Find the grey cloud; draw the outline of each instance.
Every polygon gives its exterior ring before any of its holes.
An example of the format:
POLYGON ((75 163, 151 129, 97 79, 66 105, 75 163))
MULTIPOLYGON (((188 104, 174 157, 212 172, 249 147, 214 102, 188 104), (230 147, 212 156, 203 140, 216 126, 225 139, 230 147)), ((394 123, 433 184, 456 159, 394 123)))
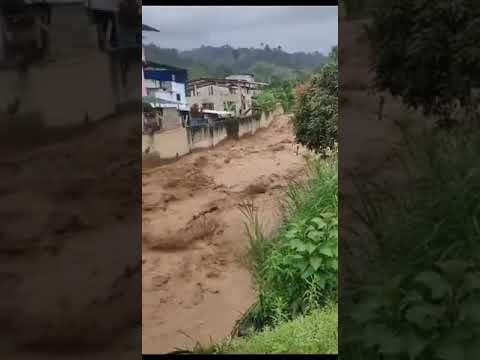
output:
POLYGON ((228 44, 235 47, 257 47, 262 43, 267 43, 272 46, 281 46, 287 51, 320 51, 326 53, 332 46, 337 44, 338 34, 338 26, 337 7, 279 7, 242 6, 220 7, 199 6, 195 7, 165 7, 157 6, 147 7, 143 6, 143 20, 146 24, 154 26, 162 32, 155 34, 145 34, 146 42, 154 42, 161 46, 182 49, 190 49, 202 45, 212 45, 216 46, 228 44))

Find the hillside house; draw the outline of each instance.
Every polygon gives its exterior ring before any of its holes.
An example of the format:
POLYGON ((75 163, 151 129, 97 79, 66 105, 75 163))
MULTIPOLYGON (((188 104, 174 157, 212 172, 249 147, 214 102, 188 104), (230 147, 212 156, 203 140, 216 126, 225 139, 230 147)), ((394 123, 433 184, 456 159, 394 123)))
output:
POLYGON ((227 111, 237 115, 247 115, 251 110, 254 96, 257 95, 264 83, 255 82, 252 75, 233 75, 223 79, 216 79, 206 78, 189 81, 187 90, 188 96, 188 104, 191 109, 195 104, 201 109, 206 110, 227 111))
POLYGON ((186 96, 186 86, 188 78, 187 70, 157 63, 146 61, 144 68, 146 95, 143 99, 159 110, 162 115, 162 129, 169 129, 181 126, 187 120, 189 112, 186 96))

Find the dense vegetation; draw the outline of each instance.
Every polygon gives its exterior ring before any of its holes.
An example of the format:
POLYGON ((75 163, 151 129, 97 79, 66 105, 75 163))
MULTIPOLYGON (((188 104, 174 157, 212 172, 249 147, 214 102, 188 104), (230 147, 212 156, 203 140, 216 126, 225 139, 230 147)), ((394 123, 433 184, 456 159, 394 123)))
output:
POLYGON ((401 97, 405 104, 415 109, 420 108, 427 115, 435 115, 441 120, 441 124, 451 124, 458 104, 470 113, 474 105, 473 87, 480 83, 480 54, 478 50, 480 24, 478 20, 480 16, 480 9, 473 0, 441 0, 433 2, 426 0, 389 0, 385 5, 373 12, 373 22, 369 28, 370 40, 375 54, 374 63, 376 86, 381 91, 388 90, 392 95, 401 97))
POLYGON ((274 324, 279 321, 291 319, 297 315, 319 307, 336 297, 338 261, 338 218, 337 214, 338 202, 337 196, 338 184, 336 161, 320 161, 316 160, 311 163, 310 181, 306 186, 292 185, 288 193, 289 197, 286 219, 277 238, 272 241, 267 241, 256 231, 252 232, 250 227, 250 236, 252 240, 252 254, 255 261, 255 271, 259 294, 259 302, 251 314, 253 322, 257 328, 274 324))
POLYGON ((233 73, 253 73, 257 81, 270 82, 278 80, 286 80, 293 79, 303 76, 326 61, 326 56, 318 52, 308 53, 303 52, 289 53, 283 51, 281 47, 272 48, 268 45, 262 44, 263 48, 234 48, 228 45, 220 47, 206 46, 186 51, 180 51, 176 49, 160 48, 153 44, 145 45, 145 55, 148 60, 164 64, 181 67, 188 69, 190 80, 202 77, 224 77, 233 73))
POLYGON ((478 359, 480 354, 480 313, 477 306, 480 301, 480 183, 478 115, 471 109, 479 103, 472 96, 472 90, 478 83, 478 28, 478 8, 472 0, 443 1, 387 1, 380 12, 375 13, 369 32, 375 56, 376 87, 398 96, 410 107, 422 109, 425 115, 441 120, 440 125, 452 125, 454 120, 461 120, 456 127, 442 126, 434 132, 425 131, 420 134, 407 126, 411 122, 400 120, 404 143, 398 154, 404 178, 404 191, 392 191, 392 184, 379 184, 372 181, 362 183, 359 190, 363 205, 362 218, 369 232, 364 238, 369 247, 368 267, 362 270, 364 278, 354 276, 348 293, 341 323, 348 324, 343 331, 348 340, 343 346, 343 358, 348 359, 436 360, 456 359, 469 360, 478 359), (464 112, 454 114, 457 105, 463 106, 464 112))
POLYGON ((350 310, 345 321, 350 339, 347 359, 358 359, 361 353, 365 359, 420 359, 457 359, 472 360, 478 358, 480 346, 480 318, 478 308, 480 297, 480 196, 480 167, 477 160, 480 149, 480 137, 460 129, 456 134, 443 130, 439 133, 416 136, 411 132, 405 133, 406 149, 402 156, 405 173, 418 184, 412 191, 392 191, 391 186, 375 184, 363 188, 361 192, 368 214, 367 228, 371 230, 366 243, 378 245, 369 262, 369 268, 364 270, 369 283, 362 286, 356 285, 351 300, 357 304, 346 304, 344 308, 350 310), (371 195, 379 193, 385 195, 378 199, 371 195))
POLYGON ((298 86, 296 90, 296 100, 294 124, 297 141, 308 148, 317 152, 323 151, 327 148, 334 148, 337 138, 338 98, 338 53, 336 47, 331 50, 328 63, 315 72, 307 82, 298 86))

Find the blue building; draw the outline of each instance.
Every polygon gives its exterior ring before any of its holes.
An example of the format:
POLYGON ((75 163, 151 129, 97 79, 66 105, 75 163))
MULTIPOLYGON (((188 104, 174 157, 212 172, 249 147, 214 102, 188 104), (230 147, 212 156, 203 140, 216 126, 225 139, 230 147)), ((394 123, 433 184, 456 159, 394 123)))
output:
POLYGON ((147 98, 151 99, 155 98, 159 100, 160 107, 175 107, 182 112, 188 112, 189 109, 187 104, 186 93, 186 88, 188 79, 187 70, 171 66, 146 61, 144 67, 145 86, 147 94, 147 98))

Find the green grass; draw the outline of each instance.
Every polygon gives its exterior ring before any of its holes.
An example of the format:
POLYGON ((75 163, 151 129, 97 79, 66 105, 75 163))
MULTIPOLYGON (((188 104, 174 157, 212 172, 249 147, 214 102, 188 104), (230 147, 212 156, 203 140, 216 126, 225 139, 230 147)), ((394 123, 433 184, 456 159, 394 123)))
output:
POLYGON ((293 320, 282 323, 274 328, 267 328, 260 332, 252 334, 243 338, 236 338, 218 347, 217 353, 248 354, 338 354, 338 306, 330 304, 320 310, 314 310, 311 314, 299 316, 293 320))

